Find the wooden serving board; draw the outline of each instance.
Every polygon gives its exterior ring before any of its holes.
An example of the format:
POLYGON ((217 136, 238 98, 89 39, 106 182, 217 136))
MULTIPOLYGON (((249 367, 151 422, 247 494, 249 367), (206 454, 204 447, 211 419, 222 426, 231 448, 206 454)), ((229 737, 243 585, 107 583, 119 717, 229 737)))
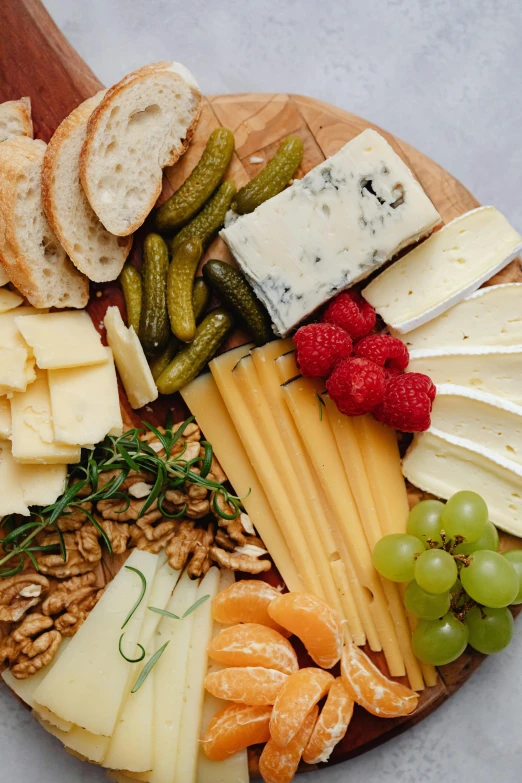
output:
MULTIPOLYGON (((254 158, 270 159, 282 138, 291 133, 297 133, 303 138, 305 150, 303 162, 297 176, 301 176, 367 127, 376 127, 362 118, 320 101, 296 94, 246 94, 207 97, 204 101, 201 119, 189 150, 177 165, 166 171, 161 201, 183 182, 198 160, 211 131, 220 125, 230 128, 235 134, 236 148, 229 175, 240 187, 264 165, 254 158)), ((47 141, 63 118, 81 102, 103 87, 99 81, 62 35, 38 0, 3 0, 0 4, 0 102, 26 96, 31 97, 36 136, 47 141)), ((484 657, 470 649, 456 663, 440 668, 438 684, 422 693, 418 710, 408 719, 382 720, 361 710, 357 711, 345 740, 336 750, 332 762, 339 762, 372 748, 422 720, 459 689, 481 663, 484 657)), ((446 222, 466 211, 478 206, 478 202, 464 186, 437 164, 401 140, 377 128, 412 170, 446 222)), ((122 304, 122 297, 117 284, 93 287, 89 310, 97 326, 102 319, 108 304, 122 304)), ((522 280, 522 270, 518 258, 494 282, 522 280)), ((231 260, 225 245, 218 238, 206 255, 231 260)), ((159 422, 165 408, 180 404, 166 397, 162 405, 156 405, 148 417, 159 422)), ((521 542, 508 536, 503 538, 504 547, 521 546, 521 542)), ((258 768, 255 750, 250 757, 252 773, 258 768)), ((373 657, 385 672, 386 667, 382 654, 373 657)), ((136 416, 123 400, 129 422, 136 416)), ((234 341, 239 344, 242 335, 235 334, 234 341)), ((134 252, 140 254, 139 237, 134 252)))

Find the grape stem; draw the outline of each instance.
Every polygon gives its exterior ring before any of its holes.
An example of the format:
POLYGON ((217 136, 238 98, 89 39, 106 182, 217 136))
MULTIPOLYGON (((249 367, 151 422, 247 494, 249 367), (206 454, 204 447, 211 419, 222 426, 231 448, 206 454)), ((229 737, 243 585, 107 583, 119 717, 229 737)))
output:
POLYGON ((461 554, 456 554, 458 555, 453 555, 454 560, 455 560, 461 563, 466 567, 467 567, 471 564, 471 560, 468 556, 461 554))

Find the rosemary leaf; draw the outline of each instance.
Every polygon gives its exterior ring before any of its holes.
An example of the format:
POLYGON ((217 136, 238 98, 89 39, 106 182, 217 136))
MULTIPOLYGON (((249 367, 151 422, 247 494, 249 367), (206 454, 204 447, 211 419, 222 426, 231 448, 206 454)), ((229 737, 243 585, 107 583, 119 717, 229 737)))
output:
POLYGON ((160 658, 164 652, 170 641, 168 641, 158 649, 143 668, 136 682, 131 691, 134 695, 141 687, 147 678, 153 668, 160 658))
POLYGON ((140 595, 121 627, 121 631, 124 629, 139 606, 144 597, 147 585, 146 579, 144 575, 140 570, 135 568, 131 566, 125 565, 124 568, 135 573, 140 577, 141 583, 141 590, 140 595))
POLYGON ((186 610, 181 619, 184 619, 192 613, 201 605, 207 601, 211 597, 208 593, 207 595, 203 596, 199 599, 191 606, 186 610))
POLYGON ((122 656, 127 662, 132 663, 139 663, 145 658, 146 654, 145 648, 141 644, 137 644, 141 651, 140 657, 134 659, 127 657, 124 653, 122 649, 122 640, 125 635, 124 633, 120 636, 119 643, 119 651, 122 656))
POLYGON ((178 620, 183 619, 178 616, 172 613, 162 609, 154 607, 148 607, 149 611, 153 612, 171 619, 172 619, 178 620))

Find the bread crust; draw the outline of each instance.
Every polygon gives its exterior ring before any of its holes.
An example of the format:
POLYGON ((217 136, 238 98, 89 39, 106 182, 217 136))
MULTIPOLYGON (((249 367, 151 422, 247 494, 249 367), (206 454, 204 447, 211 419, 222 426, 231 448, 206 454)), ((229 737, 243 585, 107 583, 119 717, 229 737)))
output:
MULTIPOLYGON (((0 104, 0 112, 7 112, 11 111, 19 117, 21 127, 22 131, 21 135, 32 138, 34 133, 31 110, 31 101, 29 97, 23 97, 18 100, 8 101, 0 104)), ((5 138, 13 138, 12 136, 5 138)), ((0 138, 0 141, 5 140, 0 138)))

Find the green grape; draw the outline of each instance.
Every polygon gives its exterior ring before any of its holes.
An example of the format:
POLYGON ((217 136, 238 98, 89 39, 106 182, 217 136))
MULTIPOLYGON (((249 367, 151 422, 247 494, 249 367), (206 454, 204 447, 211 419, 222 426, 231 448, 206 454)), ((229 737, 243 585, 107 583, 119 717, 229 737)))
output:
POLYGON ((456 618, 453 613, 449 612, 438 620, 420 620, 412 635, 412 645, 414 653, 422 662, 438 666, 449 663, 457 659, 465 650, 468 640, 468 627, 456 618))
POLYGON ((491 521, 488 521, 483 533, 477 541, 464 543, 460 544, 453 550, 454 554, 463 554, 468 555, 480 550, 489 550, 497 552, 499 548, 499 537, 497 529, 491 521))
POLYGON ((447 502, 441 516, 442 528, 449 538, 454 538, 458 535, 464 537, 467 543, 478 540, 483 533, 488 519, 488 508, 481 496, 471 491, 460 491, 453 495, 447 502))
POLYGON ((466 614, 466 621, 469 631, 469 644, 476 650, 487 655, 499 652, 509 645, 513 636, 514 622, 511 612, 506 608, 485 608, 481 611, 479 607, 475 606, 466 614))
POLYGON ((463 586, 470 597, 478 603, 488 607, 501 608, 510 605, 516 598, 520 588, 519 576, 512 563, 500 554, 489 550, 481 550, 470 556, 470 565, 462 568, 460 572, 460 578, 463 586))
POLYGON ((509 561, 516 571, 519 579, 519 588, 516 598, 510 603, 514 604, 518 604, 522 603, 522 550, 515 549, 513 550, 509 550, 503 553, 503 556, 509 561))
POLYGON ((414 573, 415 579, 420 587, 429 593, 436 594, 444 593, 450 590, 458 576, 458 572, 456 563, 452 556, 446 551, 439 549, 430 549, 423 552, 416 560, 414 568, 414 573))
POLYGON ((450 596, 452 601, 456 603, 456 607, 459 608, 463 606, 466 601, 467 597, 465 592, 463 589, 460 579, 457 579, 453 585, 450 590, 450 596), (461 596, 457 599, 457 596, 461 596))
POLYGON ((450 596, 448 592, 435 595, 429 593, 424 590, 413 580, 405 590, 404 599, 405 606, 408 612, 413 615, 420 618, 432 620, 440 618, 447 613, 450 607, 450 596))
POLYGON ((390 534, 379 540, 373 549, 373 563, 377 571, 383 576, 393 581, 400 582, 408 582, 413 579, 415 556, 425 551, 424 544, 418 538, 405 534, 390 534))
POLYGON ((418 503, 409 513, 407 524, 407 532, 425 542, 426 547, 429 547, 428 538, 434 541, 439 545, 443 544, 440 536, 441 526, 441 514, 444 508, 444 504, 440 501, 436 500, 425 500, 418 503))

